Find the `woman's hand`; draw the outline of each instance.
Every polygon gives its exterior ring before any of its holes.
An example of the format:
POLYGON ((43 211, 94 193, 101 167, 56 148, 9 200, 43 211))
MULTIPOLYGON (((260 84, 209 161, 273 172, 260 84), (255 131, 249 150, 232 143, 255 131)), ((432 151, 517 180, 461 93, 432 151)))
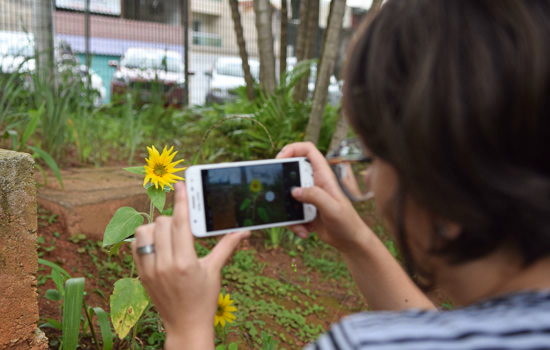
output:
POLYGON ((314 187, 294 189, 292 194, 298 201, 312 204, 317 208, 318 212, 316 219, 311 223, 288 227, 301 238, 307 238, 309 233, 315 231, 322 240, 343 252, 356 248, 360 242, 372 235, 372 231, 368 229, 363 221, 359 216, 349 200, 342 191, 332 170, 324 157, 312 143, 308 142, 289 144, 275 158, 307 157, 313 166, 314 187))
POLYGON ((221 269, 241 241, 250 235, 249 231, 229 234, 219 242, 209 255, 201 259, 197 257, 190 228, 187 195, 184 183, 176 183, 175 204, 173 217, 161 216, 152 224, 139 227, 136 232, 136 241, 132 244, 133 254, 142 282, 163 319, 168 336, 166 348, 214 349, 214 318, 217 308, 217 302, 221 287, 221 269), (137 248, 154 243, 155 250, 153 254, 141 255, 137 253, 137 248))

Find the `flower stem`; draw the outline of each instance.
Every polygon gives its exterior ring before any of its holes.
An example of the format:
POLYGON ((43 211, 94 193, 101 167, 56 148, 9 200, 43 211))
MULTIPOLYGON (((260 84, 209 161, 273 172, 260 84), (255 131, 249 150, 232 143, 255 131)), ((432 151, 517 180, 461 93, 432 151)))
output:
POLYGON ((136 324, 133 329, 133 335, 132 346, 132 350, 135 350, 135 347, 137 335, 137 324, 136 324))
POLYGON ((150 218, 149 214, 142 212, 140 212, 138 213, 148 219, 148 222, 151 223, 151 216, 150 218))
POLYGON ((150 204, 150 208, 149 223, 152 223, 154 218, 154 206, 152 200, 151 200, 150 204))

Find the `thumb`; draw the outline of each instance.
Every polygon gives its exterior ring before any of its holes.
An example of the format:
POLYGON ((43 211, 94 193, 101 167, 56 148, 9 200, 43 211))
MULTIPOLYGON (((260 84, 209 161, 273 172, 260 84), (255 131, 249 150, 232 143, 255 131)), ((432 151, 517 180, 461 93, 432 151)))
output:
POLYGON ((207 257, 206 256, 205 261, 217 272, 221 271, 222 268, 238 246, 241 242, 243 240, 249 237, 251 233, 250 231, 242 231, 229 234, 222 238, 207 257))
POLYGON ((293 189, 292 194, 295 199, 301 202, 309 204, 313 204, 321 213, 326 213, 335 212, 337 209, 337 200, 332 197, 329 193, 317 186, 310 187, 298 188, 293 189))

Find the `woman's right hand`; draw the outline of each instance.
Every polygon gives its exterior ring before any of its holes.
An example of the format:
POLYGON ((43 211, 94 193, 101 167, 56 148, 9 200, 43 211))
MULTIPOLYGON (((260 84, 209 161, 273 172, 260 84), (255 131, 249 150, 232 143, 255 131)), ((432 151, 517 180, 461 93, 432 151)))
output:
POLYGON ((310 232, 316 232, 320 239, 342 252, 358 247, 359 243, 368 238, 373 234, 358 214, 348 198, 342 191, 333 172, 325 158, 312 142, 302 142, 288 145, 282 149, 276 158, 307 157, 312 165, 315 185, 311 187, 294 189, 292 194, 297 201, 312 204, 317 208, 317 216, 313 222, 302 225, 289 226, 289 229, 303 239, 307 238, 310 232))

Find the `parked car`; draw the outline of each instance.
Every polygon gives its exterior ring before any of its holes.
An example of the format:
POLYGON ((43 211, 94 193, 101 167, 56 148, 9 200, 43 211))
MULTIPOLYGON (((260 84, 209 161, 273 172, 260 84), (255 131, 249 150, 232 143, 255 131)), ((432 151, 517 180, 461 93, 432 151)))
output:
MULTIPOLYGON (((6 40, 4 54, 0 56, 0 72, 4 74, 11 74, 17 71, 22 74, 26 75, 24 85, 26 89, 32 90, 32 80, 31 75, 36 73, 35 46, 32 34, 28 34, 27 36, 18 40, 6 40)), ((70 73, 75 77, 79 77, 86 87, 88 83, 88 70, 85 65, 81 65, 79 59, 73 53, 69 44, 64 41, 55 42, 56 49, 54 52, 54 57, 58 71, 61 75, 70 73)), ((94 106, 97 107, 101 105, 106 96, 106 89, 103 80, 97 73, 90 69, 90 84, 94 106)))
MULTIPOLYGON (((238 96, 236 90, 238 87, 247 85, 244 78, 244 72, 242 68, 242 59, 235 57, 219 57, 215 62, 210 71, 204 73, 209 77, 208 90, 205 100, 207 104, 217 103, 220 104, 236 100, 238 96)), ((249 59, 249 63, 252 77, 257 81, 259 81, 259 74, 260 64, 258 60, 253 59, 249 59)))
POLYGON ((139 102, 147 102, 151 101, 153 93, 158 91, 161 95, 166 105, 184 106, 187 86, 185 79, 185 72, 181 54, 174 51, 157 49, 139 48, 129 48, 121 58, 120 62, 116 61, 110 61, 108 65, 118 68, 111 81, 111 91, 112 95, 115 100, 126 94, 130 90, 135 90, 139 102))
MULTIPOLYGON (((328 98, 327 102, 333 106, 337 106, 342 97, 341 82, 339 82, 333 74, 330 78, 330 83, 328 89, 328 98)), ((312 99, 315 88, 317 75, 317 67, 316 63, 313 63, 311 69, 308 85, 308 97, 312 99)), ((296 57, 289 57, 287 60, 287 70, 292 71, 297 62, 296 57)))

